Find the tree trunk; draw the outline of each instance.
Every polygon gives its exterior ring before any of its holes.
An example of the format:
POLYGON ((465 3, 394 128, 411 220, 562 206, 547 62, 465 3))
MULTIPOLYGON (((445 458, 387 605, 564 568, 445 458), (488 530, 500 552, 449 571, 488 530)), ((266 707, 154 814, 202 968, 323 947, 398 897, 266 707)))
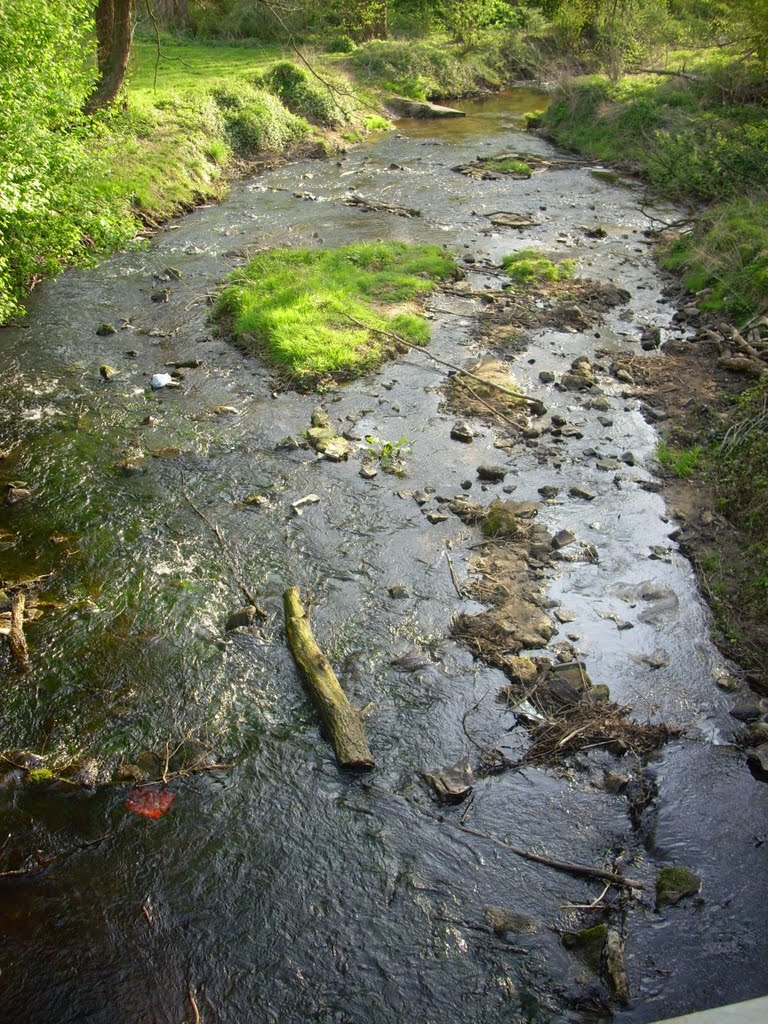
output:
POLYGON ((116 98, 123 84, 130 54, 133 27, 132 20, 132 0, 99 0, 96 13, 96 20, 100 79, 93 93, 86 104, 86 112, 92 113, 106 106, 116 98))
POLYGON ((314 639, 309 620, 309 613, 304 609, 298 587, 292 587, 284 592, 284 613, 289 647, 297 664, 302 671, 322 719, 327 729, 340 767, 362 771, 371 770, 374 766, 373 757, 365 739, 362 715, 348 701, 329 662, 314 639))

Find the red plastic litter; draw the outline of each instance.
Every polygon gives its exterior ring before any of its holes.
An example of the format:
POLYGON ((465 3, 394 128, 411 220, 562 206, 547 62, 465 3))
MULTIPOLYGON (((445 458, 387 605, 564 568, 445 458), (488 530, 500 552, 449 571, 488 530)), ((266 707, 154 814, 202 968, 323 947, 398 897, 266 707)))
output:
POLYGON ((175 798, 176 794, 167 789, 139 788, 134 789, 129 793, 125 803, 126 808, 134 813, 153 819, 157 819, 167 812, 175 798))

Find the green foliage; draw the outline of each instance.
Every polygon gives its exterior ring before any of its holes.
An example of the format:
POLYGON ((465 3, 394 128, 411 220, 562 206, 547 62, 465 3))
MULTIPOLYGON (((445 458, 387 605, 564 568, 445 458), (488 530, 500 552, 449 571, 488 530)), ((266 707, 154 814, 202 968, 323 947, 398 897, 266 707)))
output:
POLYGON ((54 778, 54 774, 52 770, 45 767, 37 767, 39 768, 34 768, 29 771, 29 780, 34 784, 49 781, 54 778))
POLYGON ((659 462, 670 474, 679 479, 689 479, 700 466, 704 450, 702 446, 698 445, 688 449, 671 446, 662 441, 658 445, 656 455, 659 462))
POLYGON ((288 61, 284 61, 275 65, 261 79, 265 87, 275 94, 290 111, 305 118, 310 122, 329 127, 338 127, 349 122, 352 117, 352 105, 345 93, 348 92, 340 82, 336 81, 327 85, 328 78, 323 75, 323 82, 311 77, 307 71, 288 61))
POLYGON ((401 475, 405 470, 404 462, 405 458, 412 453, 412 444, 407 437, 403 436, 399 440, 394 442, 382 441, 377 437, 370 435, 366 435, 365 440, 367 444, 367 454, 370 459, 379 463, 383 471, 401 475))
POLYGON ((105 172, 111 155, 106 134, 101 124, 92 124, 81 113, 83 102, 93 86, 93 73, 88 64, 91 3, 86 0, 52 0, 44 5, 32 0, 0 0, 0 233, 0 322, 17 312, 28 288, 40 277, 56 273, 71 259, 91 259, 98 253, 126 241, 135 231, 132 219, 117 199, 105 172))
POLYGON ((213 91, 213 96, 223 115, 227 135, 235 152, 243 156, 250 156, 261 151, 286 149, 312 134, 311 129, 305 120, 290 112, 276 96, 264 89, 240 83, 236 86, 220 87, 213 91))
POLYGON ((668 270, 682 271, 684 284, 692 292, 708 291, 700 299, 701 308, 720 311, 745 320, 756 311, 768 310, 768 200, 754 201, 743 199, 720 205, 702 215, 693 230, 673 244, 663 261, 668 270))
POLYGON ((524 161, 508 157, 501 158, 492 158, 483 162, 484 167, 490 170, 505 174, 524 175, 530 178, 533 172, 530 165, 524 161))
POLYGON ((378 364, 386 356, 383 331, 394 333, 417 345, 426 342, 429 332, 423 319, 396 309, 390 317, 381 308, 414 301, 432 291, 438 281, 454 274, 455 262, 437 246, 381 243, 358 243, 336 249, 276 249, 258 256, 232 276, 232 283, 220 296, 216 315, 231 321, 233 336, 246 347, 260 353, 267 361, 298 376, 324 374, 348 375, 360 373, 378 364))
POLYGON ((502 265, 507 274, 517 283, 524 284, 536 282, 565 280, 572 278, 575 265, 574 260, 565 260, 555 263, 535 249, 525 249, 505 256, 502 261, 502 265))

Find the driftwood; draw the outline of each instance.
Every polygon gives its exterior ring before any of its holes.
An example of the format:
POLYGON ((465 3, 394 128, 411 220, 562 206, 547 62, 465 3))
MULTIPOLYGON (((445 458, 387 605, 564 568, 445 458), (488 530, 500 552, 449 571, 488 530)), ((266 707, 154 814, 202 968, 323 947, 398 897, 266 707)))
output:
POLYGON ((24 614, 26 603, 26 597, 23 591, 18 591, 13 596, 12 603, 10 628, 8 636, 10 648, 12 654, 19 667, 20 671, 25 672, 29 670, 29 656, 27 644, 23 629, 24 614))
POLYGON ((322 719, 329 733, 339 766, 360 771, 371 770, 374 766, 373 758, 365 738, 362 713, 352 706, 345 695, 329 662, 314 638, 309 621, 309 610, 304 608, 298 587, 290 587, 284 594, 284 608, 286 629, 289 647, 298 666, 302 671, 322 719))
POLYGON ((356 207, 366 212, 386 212, 406 218, 421 217, 421 211, 417 209, 395 204, 389 204, 382 202, 376 202, 366 199, 361 195, 357 193, 353 193, 343 199, 344 205, 356 207))

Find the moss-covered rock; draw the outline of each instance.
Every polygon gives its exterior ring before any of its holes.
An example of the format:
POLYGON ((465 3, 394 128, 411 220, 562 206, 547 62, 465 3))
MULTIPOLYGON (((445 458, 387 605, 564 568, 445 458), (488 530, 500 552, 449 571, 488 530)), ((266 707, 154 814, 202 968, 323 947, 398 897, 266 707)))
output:
POLYGON ((515 513, 506 503, 496 500, 490 505, 485 519, 482 524, 482 531, 485 536, 491 538, 513 537, 520 531, 515 513))
POLYGON ((608 927, 604 924, 599 924, 576 932, 565 932, 562 936, 563 945, 586 963, 594 973, 600 974, 601 959, 608 935, 608 927))
POLYGON ((656 905, 657 911, 666 905, 674 905, 687 896, 697 895, 701 888, 701 878, 690 869, 683 865, 664 867, 658 874, 656 888, 656 905))

